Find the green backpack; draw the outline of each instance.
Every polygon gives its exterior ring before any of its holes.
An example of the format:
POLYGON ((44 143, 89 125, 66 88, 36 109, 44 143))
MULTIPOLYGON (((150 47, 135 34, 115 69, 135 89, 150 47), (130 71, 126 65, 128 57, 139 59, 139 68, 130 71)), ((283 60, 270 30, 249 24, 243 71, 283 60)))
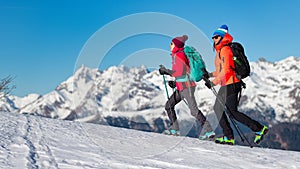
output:
POLYGON ((203 69, 207 68, 206 67, 201 55, 200 54, 195 48, 190 46, 186 46, 184 49, 184 52, 187 57, 189 61, 190 67, 190 74, 188 74, 184 76, 177 78, 176 79, 177 82, 184 82, 189 81, 187 80, 199 82, 202 78, 204 74, 203 69))

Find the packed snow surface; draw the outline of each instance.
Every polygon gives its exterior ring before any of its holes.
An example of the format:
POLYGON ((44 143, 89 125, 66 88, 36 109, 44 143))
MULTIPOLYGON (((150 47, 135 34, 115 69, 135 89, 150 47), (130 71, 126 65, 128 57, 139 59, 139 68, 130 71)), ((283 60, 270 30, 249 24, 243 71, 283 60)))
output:
POLYGON ((293 169, 300 168, 300 153, 298 152, 260 148, 251 148, 244 146, 235 146, 219 145, 209 141, 201 141, 194 138, 167 136, 160 134, 93 124, 68 121, 4 112, 0 112, 0 168, 6 169, 13 168, 50 168, 73 169, 80 168, 115 169, 187 169, 210 168, 275 168, 293 169))

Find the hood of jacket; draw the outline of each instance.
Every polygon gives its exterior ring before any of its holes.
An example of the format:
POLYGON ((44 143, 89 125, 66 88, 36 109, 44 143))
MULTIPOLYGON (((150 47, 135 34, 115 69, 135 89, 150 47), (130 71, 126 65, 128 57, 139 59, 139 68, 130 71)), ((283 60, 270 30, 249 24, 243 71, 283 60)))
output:
POLYGON ((226 33, 221 41, 218 45, 215 45, 215 49, 218 51, 224 46, 232 42, 233 41, 233 37, 228 33, 226 33))
POLYGON ((175 54, 181 51, 184 51, 184 47, 180 48, 179 48, 175 46, 174 47, 172 51, 172 56, 174 57, 175 54))

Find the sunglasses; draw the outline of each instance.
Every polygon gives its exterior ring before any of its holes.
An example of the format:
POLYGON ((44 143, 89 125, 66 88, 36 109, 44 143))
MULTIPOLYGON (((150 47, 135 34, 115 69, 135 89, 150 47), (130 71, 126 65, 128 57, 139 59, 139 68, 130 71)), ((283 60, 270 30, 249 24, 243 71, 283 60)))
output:
POLYGON ((217 35, 215 36, 213 36, 212 39, 217 39, 221 36, 217 35))

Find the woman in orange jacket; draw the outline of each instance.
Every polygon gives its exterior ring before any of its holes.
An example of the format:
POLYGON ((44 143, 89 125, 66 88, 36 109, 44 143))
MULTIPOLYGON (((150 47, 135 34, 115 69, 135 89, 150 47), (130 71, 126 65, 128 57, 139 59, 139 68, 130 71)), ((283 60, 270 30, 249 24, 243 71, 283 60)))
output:
MULTIPOLYGON (((224 137, 216 138, 215 142, 223 144, 234 144, 234 134, 226 115, 224 112, 225 109, 223 104, 225 103, 229 111, 227 114, 241 123, 249 127, 252 131, 256 132, 256 136, 254 142, 259 143, 268 130, 267 126, 263 126, 258 122, 252 119, 243 113, 238 111, 238 95, 241 90, 241 80, 238 79, 234 70, 235 66, 234 67, 233 53, 229 45, 232 42, 233 38, 228 32, 228 28, 227 25, 223 25, 215 31, 212 38, 214 42, 214 49, 216 50, 215 63, 216 70, 209 75, 210 77, 214 77, 214 80, 212 81, 213 85, 221 85, 221 87, 217 94, 217 98, 214 105, 214 110, 219 120, 220 125, 223 130, 224 137), (220 100, 225 102, 221 104, 220 100)), ((207 87, 211 88, 211 83, 206 83, 207 87)))

